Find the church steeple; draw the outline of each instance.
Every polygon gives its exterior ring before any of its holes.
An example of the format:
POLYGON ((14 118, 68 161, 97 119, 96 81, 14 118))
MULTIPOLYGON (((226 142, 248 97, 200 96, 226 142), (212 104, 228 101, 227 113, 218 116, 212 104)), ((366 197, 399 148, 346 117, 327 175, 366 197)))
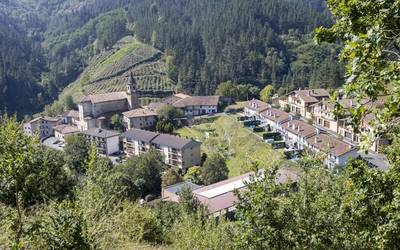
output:
POLYGON ((127 86, 127 93, 129 94, 136 93, 137 87, 136 81, 134 77, 133 78, 133 74, 131 71, 129 79, 127 86))
POLYGON ((127 96, 129 108, 130 110, 135 109, 140 107, 139 104, 139 96, 137 92, 137 86, 135 78, 134 79, 133 74, 131 71, 127 85, 127 96))

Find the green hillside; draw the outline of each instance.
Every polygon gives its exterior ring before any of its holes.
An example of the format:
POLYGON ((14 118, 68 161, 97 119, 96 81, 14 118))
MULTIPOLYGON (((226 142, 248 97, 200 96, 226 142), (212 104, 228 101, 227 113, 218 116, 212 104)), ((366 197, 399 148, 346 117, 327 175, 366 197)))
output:
POLYGON ((174 82, 167 76, 165 63, 163 59, 163 53, 160 51, 148 45, 141 43, 132 37, 129 36, 122 39, 110 49, 101 53, 90 60, 87 67, 77 80, 64 89, 60 97, 61 99, 70 94, 76 102, 84 95, 120 91, 125 90, 127 78, 132 72, 138 84, 138 89, 141 96, 154 98, 168 95, 174 90, 174 82))

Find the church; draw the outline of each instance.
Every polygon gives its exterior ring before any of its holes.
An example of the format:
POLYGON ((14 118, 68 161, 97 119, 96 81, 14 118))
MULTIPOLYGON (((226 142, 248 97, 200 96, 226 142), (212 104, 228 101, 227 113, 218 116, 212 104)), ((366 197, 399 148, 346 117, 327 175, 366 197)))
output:
POLYGON ((80 131, 84 131, 93 128, 108 128, 111 118, 114 114, 121 114, 124 112, 136 109, 140 107, 139 102, 139 95, 137 91, 137 85, 135 80, 132 74, 131 74, 128 81, 126 92, 114 92, 102 94, 90 95, 83 97, 78 104, 79 116, 79 121, 76 123, 80 131))

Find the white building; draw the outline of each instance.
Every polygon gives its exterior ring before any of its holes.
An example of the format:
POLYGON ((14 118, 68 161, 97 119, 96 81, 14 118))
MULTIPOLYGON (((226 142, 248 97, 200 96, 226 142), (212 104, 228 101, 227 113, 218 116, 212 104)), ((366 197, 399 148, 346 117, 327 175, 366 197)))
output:
POLYGON ((329 93, 324 89, 312 89, 308 90, 302 90, 294 91, 288 94, 286 99, 279 102, 281 107, 288 106, 291 113, 297 114, 307 118, 312 118, 312 105, 329 98, 329 93))
POLYGON ((358 152, 357 148, 349 144, 339 140, 331 135, 322 133, 318 133, 311 137, 307 138, 307 146, 311 151, 316 152, 322 152, 326 154, 325 163, 328 167, 333 168, 338 167, 342 167, 346 165, 350 159, 354 159, 358 157, 358 152))
POLYGON ((128 156, 133 155, 139 155, 151 149, 157 150, 164 156, 164 160, 167 165, 181 169, 185 171, 190 167, 200 165, 201 161, 201 153, 200 149, 201 143, 196 141, 181 138, 173 135, 161 134, 143 130, 136 129, 132 129, 123 134, 124 151, 128 156))
POLYGON ((76 134, 77 134, 81 131, 75 126, 74 126, 67 124, 61 124, 54 127, 54 135, 58 140, 63 141, 65 140, 65 137, 76 134))
POLYGON ((317 133, 317 129, 313 126, 307 123, 300 120, 291 120, 282 124, 282 136, 283 136, 286 143, 292 148, 298 150, 304 150, 307 143, 307 139, 312 136, 313 136, 317 133))
POLYGON ((79 111, 75 110, 71 110, 64 112, 61 116, 62 122, 63 124, 67 124, 71 125, 78 126, 79 122, 79 111))
POLYGON ((292 120, 292 116, 288 113, 278 109, 272 108, 270 108, 260 113, 260 120, 264 125, 268 125, 271 129, 271 130, 281 132, 282 130, 282 124, 286 123, 288 121, 292 120))
POLYGON ((254 100, 247 101, 245 106, 244 108, 244 112, 245 116, 252 117, 255 119, 260 119, 260 114, 271 107, 271 105, 269 104, 256 99, 252 99, 254 100))
POLYGON ((99 154, 105 155, 109 156, 120 151, 119 140, 120 133, 113 131, 103 129, 99 128, 94 128, 81 132, 82 136, 94 143, 97 149, 99 154))
POLYGON ((115 114, 120 114, 126 111, 135 109, 139 108, 139 98, 138 94, 136 90, 136 83, 131 73, 129 82, 127 86, 127 92, 116 92, 103 94, 91 95, 86 96, 78 103, 79 115, 79 121, 78 126, 81 131, 87 130, 93 128, 101 128, 108 127, 109 119, 115 114))
POLYGON ((125 126, 128 130, 134 128, 141 129, 146 128, 150 128, 155 126, 157 119, 157 113, 154 112, 150 110, 142 108, 138 108, 138 109, 131 110, 123 113, 123 121, 125 125, 125 126))
MULTIPOLYGON (((220 97, 218 96, 190 96, 183 98, 173 103, 172 105, 183 110, 186 117, 190 117, 197 116, 213 114, 218 112, 218 107, 220 103, 220 97)), ((177 96, 178 98, 181 96, 177 96)))
POLYGON ((54 127, 61 123, 61 120, 58 118, 49 117, 45 116, 41 116, 39 117, 34 119, 24 124, 24 129, 25 133, 31 136, 35 135, 36 134, 38 135, 40 139, 48 137, 54 135, 54 127))

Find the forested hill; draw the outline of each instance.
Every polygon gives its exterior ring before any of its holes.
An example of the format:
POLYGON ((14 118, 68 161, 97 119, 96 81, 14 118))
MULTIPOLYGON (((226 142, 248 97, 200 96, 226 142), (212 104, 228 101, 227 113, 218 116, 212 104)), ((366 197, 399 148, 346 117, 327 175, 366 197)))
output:
POLYGON ((16 111, 26 112, 27 111, 37 111, 39 110, 31 107, 38 107, 43 100, 42 94, 44 89, 37 83, 40 79, 40 75, 45 66, 45 61, 42 56, 40 44, 30 42, 26 35, 24 30, 19 26, 18 21, 6 16, 0 9, 0 113, 5 112, 13 113, 16 111))
MULTIPOLYGON (((18 32, 22 39, 18 39, 32 47, 40 43, 41 47, 34 52, 45 59, 44 68, 42 61, 32 61, 29 65, 35 69, 26 68, 32 76, 30 86, 36 86, 40 82, 39 93, 31 92, 30 99, 35 101, 29 108, 21 107, 16 100, 1 103, 0 109, 10 112, 29 113, 43 108, 43 103, 52 103, 66 86, 76 81, 95 56, 111 49, 122 38, 128 35, 134 35, 137 40, 161 50, 169 78, 183 91, 196 94, 212 94, 219 83, 229 80, 238 83, 252 84, 259 87, 272 83, 280 93, 301 87, 338 87, 342 81, 342 69, 337 62, 338 46, 334 45, 315 46, 312 40, 312 30, 321 25, 330 26, 331 19, 323 0, 173 0, 86 0, 18 0, 14 1, 0 0, 0 5, 8 15, 18 20, 23 32, 18 32), (40 76, 38 79, 36 69, 40 69, 40 76)), ((21 85, 7 80, 8 85, 21 90, 21 85)), ((9 65, 21 65, 20 57, 11 57, 17 60, 9 65)), ((2 53, 8 53, 6 47, 1 47, 2 53)), ((31 59, 35 57, 27 52, 31 59)))

